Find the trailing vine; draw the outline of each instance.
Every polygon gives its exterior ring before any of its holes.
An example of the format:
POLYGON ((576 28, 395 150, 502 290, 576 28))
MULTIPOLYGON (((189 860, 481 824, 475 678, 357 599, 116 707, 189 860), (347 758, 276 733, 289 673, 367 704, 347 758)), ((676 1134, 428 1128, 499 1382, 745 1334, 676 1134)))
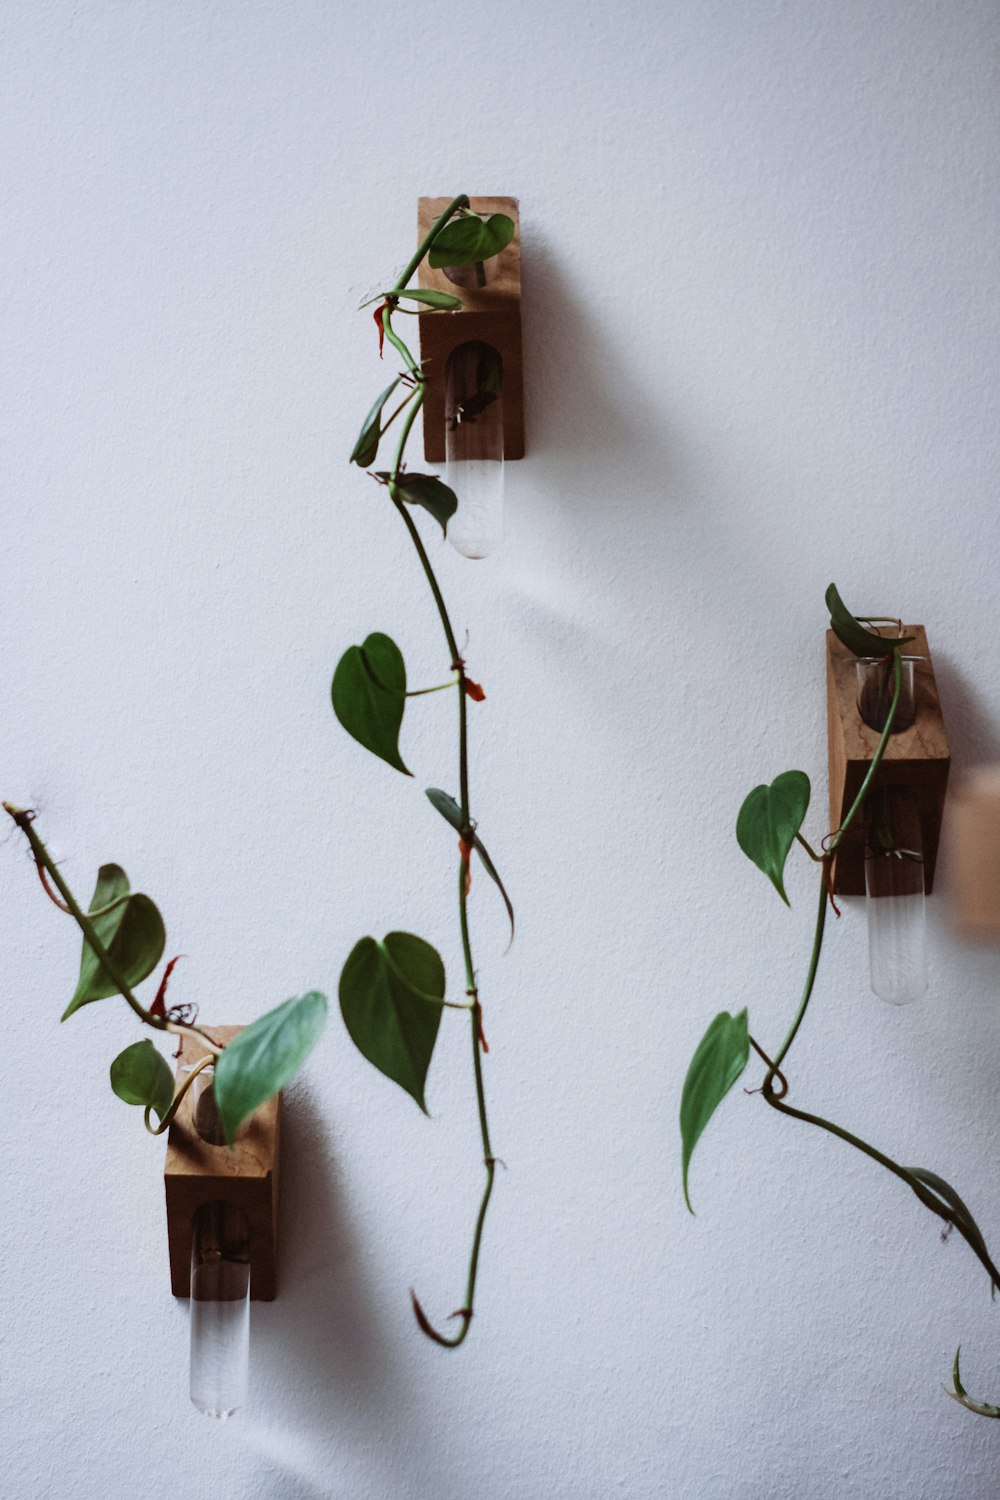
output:
POLYGON ((488 1050, 483 1028, 483 1010, 473 953, 468 911, 473 853, 501 893, 514 932, 513 910, 504 886, 478 832, 471 808, 468 705, 486 696, 469 675, 444 598, 413 512, 422 507, 445 533, 460 500, 436 475, 413 473, 405 465, 406 448, 425 397, 426 374, 393 324, 397 313, 442 316, 462 308, 461 297, 446 292, 407 287, 425 256, 437 267, 474 266, 478 284, 486 283, 482 265, 511 241, 515 225, 505 214, 474 215, 467 195, 459 195, 438 218, 393 287, 375 297, 380 356, 385 342, 395 350, 404 366, 368 412, 350 459, 366 471, 375 462, 383 435, 401 418, 391 469, 372 472, 404 524, 431 593, 443 633, 450 676, 430 688, 408 690, 403 655, 391 637, 377 632, 344 653, 333 676, 332 700, 337 719, 356 740, 402 774, 411 775, 400 754, 398 740, 406 699, 449 690, 456 694, 458 797, 428 787, 426 797, 458 835, 457 906, 464 975, 464 999, 446 999, 445 966, 436 949, 416 935, 391 931, 381 942, 364 936, 349 954, 340 978, 339 998, 346 1027, 356 1046, 373 1065, 407 1091, 425 1113, 424 1087, 444 1008, 468 1011, 474 1085, 485 1178, 474 1226, 463 1303, 450 1317, 457 1320, 456 1332, 446 1335, 434 1327, 411 1289, 413 1311, 423 1334, 448 1349, 463 1344, 472 1321, 484 1226, 494 1184, 496 1161, 490 1137, 483 1074, 483 1054, 488 1050), (385 410, 398 391, 402 398, 387 417, 385 410))
MULTIPOLYGON (((723 1010, 714 1018, 696 1050, 685 1079, 680 1109, 683 1191, 691 1213, 688 1179, 693 1150, 716 1109, 745 1071, 752 1048, 767 1067, 760 1086, 754 1090, 777 1113, 817 1127, 854 1148, 907 1185, 924 1206, 962 1236, 989 1276, 992 1296, 1000 1286, 1000 1275, 973 1216, 954 1188, 934 1172, 903 1165, 836 1123, 788 1104, 787 1060, 812 1001, 823 944, 828 906, 834 906, 834 874, 838 850, 863 809, 885 753, 900 706, 903 683, 902 649, 913 637, 879 635, 865 627, 887 617, 854 617, 846 608, 832 583, 826 594, 831 626, 840 641, 858 657, 882 659, 889 700, 883 730, 861 785, 840 826, 824 838, 817 853, 800 832, 810 802, 810 778, 800 770, 785 771, 770 784, 754 787, 741 806, 735 831, 741 849, 769 879, 787 906, 783 871, 793 844, 797 842, 819 869, 817 913, 804 989, 786 1035, 773 1057, 750 1035, 747 1009, 735 1015, 723 1010)), ((1000 1418, 1000 1408, 970 1399, 960 1381, 959 1350, 954 1361, 953 1388, 946 1393, 977 1414, 1000 1418)))

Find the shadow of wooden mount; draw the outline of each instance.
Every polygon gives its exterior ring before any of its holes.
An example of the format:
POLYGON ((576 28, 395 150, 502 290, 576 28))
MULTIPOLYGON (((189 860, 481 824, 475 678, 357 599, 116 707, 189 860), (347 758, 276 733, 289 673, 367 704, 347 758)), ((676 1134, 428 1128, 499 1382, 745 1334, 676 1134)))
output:
POLYGON ((946 867, 953 920, 961 935, 975 940, 1000 942, 1000 767, 983 767, 967 774, 951 802, 946 867))
MULTIPOLYGON (((426 256, 419 267, 418 286, 462 296, 462 312, 421 314, 418 319, 421 358, 426 379, 423 413, 424 451, 428 463, 445 462, 445 372, 449 357, 460 345, 481 340, 499 353, 503 367, 502 403, 505 461, 524 457, 524 432, 521 311, 520 234, 518 200, 508 197, 477 197, 469 200, 473 212, 483 215, 502 213, 513 219, 516 227, 512 242, 490 262, 491 275, 486 287, 456 286, 442 270, 431 269, 426 256)), ((445 197, 420 197, 418 208, 418 243, 423 240, 451 200, 445 197)))
MULTIPOLYGON (((273 1300, 276 1293, 276 1256, 278 1171, 281 1095, 265 1103, 242 1125, 233 1146, 209 1144, 197 1131, 194 1119, 194 1088, 186 1094, 170 1126, 164 1170, 171 1283, 174 1296, 189 1297, 193 1216, 204 1203, 221 1201, 242 1209, 248 1224, 251 1273, 250 1297, 259 1300, 273 1300)), ((194 1037, 184 1035, 176 1082, 182 1082, 188 1067, 198 1062, 208 1050, 194 1037)), ((230 1042, 243 1028, 205 1026, 207 1034, 222 1043, 230 1042)))
MULTIPOLYGON (((925 658, 915 664, 914 683, 916 718, 911 727, 891 737, 875 779, 876 788, 905 787, 916 801, 922 831, 926 893, 933 888, 950 762, 950 755, 926 633, 922 625, 905 625, 902 633, 916 637, 905 649, 906 654, 925 658)), ((856 796, 881 737, 862 720, 858 707, 856 658, 829 629, 826 636, 830 812, 830 829, 838 829, 856 796)), ((838 851, 835 873, 835 892, 848 896, 865 894, 864 848, 864 818, 862 812, 845 837, 838 851)))

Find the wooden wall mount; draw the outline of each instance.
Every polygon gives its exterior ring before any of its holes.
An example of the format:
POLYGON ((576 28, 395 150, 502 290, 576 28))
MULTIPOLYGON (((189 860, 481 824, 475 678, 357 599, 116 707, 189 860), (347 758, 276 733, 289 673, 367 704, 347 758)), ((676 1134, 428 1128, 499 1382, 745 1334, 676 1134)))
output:
MULTIPOLYGON (((910 728, 891 736, 874 784, 880 788, 899 786, 908 788, 916 799, 923 837, 926 893, 932 892, 950 762, 950 755, 926 633, 922 625, 905 625, 902 633, 916 637, 904 653, 925 658, 915 664, 916 720, 910 728)), ((830 811, 830 828, 837 829, 851 806, 881 737, 864 723, 858 709, 856 658, 830 630, 826 637, 830 811)), ((845 895, 865 895, 863 813, 850 829, 839 849, 835 872, 835 892, 845 895)))
MULTIPOLYGON (((464 305, 462 312, 421 314, 418 319, 421 358, 426 376, 423 422, 425 459, 432 464, 445 462, 445 370, 449 356, 461 344, 479 340, 495 348, 503 361, 503 421, 505 461, 524 457, 523 371, 522 366, 520 243, 518 200, 507 197, 477 197, 469 200, 473 211, 480 214, 504 213, 514 220, 516 228, 512 241, 495 259, 491 278, 485 287, 458 287, 442 271, 431 269, 426 256, 419 267, 418 284, 421 288, 449 292, 462 297, 464 305)), ((420 197, 418 208, 418 243, 422 241, 451 200, 444 197, 420 197)))
MULTIPOLYGON (((186 1094, 169 1129, 164 1171, 171 1280, 174 1296, 189 1297, 193 1213, 203 1204, 217 1200, 235 1205, 245 1213, 249 1227, 251 1278, 250 1297, 260 1300, 274 1300, 276 1289, 276 1246, 281 1095, 260 1107, 241 1127, 236 1142, 231 1146, 209 1144, 200 1136, 193 1121, 194 1088, 186 1094)), ((181 1070, 201 1059, 206 1050, 195 1037, 184 1035, 177 1076, 178 1084, 187 1075, 181 1070)), ((223 1043, 232 1040, 243 1028, 205 1026, 207 1034, 223 1043)))
POLYGON ((966 776, 950 804, 946 865, 953 917, 959 932, 972 939, 997 942, 1000 938, 1000 767, 978 769, 966 776))

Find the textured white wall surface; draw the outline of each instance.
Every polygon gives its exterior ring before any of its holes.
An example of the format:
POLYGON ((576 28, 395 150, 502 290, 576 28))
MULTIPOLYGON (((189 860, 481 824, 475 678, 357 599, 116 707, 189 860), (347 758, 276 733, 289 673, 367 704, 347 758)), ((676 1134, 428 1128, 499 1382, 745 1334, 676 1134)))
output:
MULTIPOLYGON (((993 0, 626 0, 504 4, 13 0, 0 13, 3 222, 2 795, 35 806, 67 879, 88 897, 97 863, 117 859, 165 912, 175 1000, 198 1001, 203 1021, 241 1021, 311 986, 335 995, 342 960, 359 935, 407 928, 435 943, 458 976, 453 843, 420 790, 456 782, 451 704, 417 699, 403 733, 413 783, 366 755, 333 721, 327 687, 339 652, 376 628, 400 641, 414 683, 439 681, 448 662, 410 543, 380 491, 345 461, 368 403, 386 379, 363 300, 409 258, 419 193, 513 193, 522 201, 528 457, 508 470, 508 540, 488 562, 468 563, 427 535, 487 703, 473 712, 474 788, 483 832, 518 905, 519 937, 508 954, 496 894, 480 879, 472 903, 490 1047, 487 1080, 499 1173, 470 1342, 450 1356, 419 1336, 408 1305, 411 1284, 437 1318, 459 1305, 481 1177, 465 1018, 447 1015, 429 1081, 430 1120, 354 1051, 337 1013, 288 1101, 281 1296, 254 1309, 251 1402, 226 1428, 196 1416, 186 1397, 187 1311, 168 1291, 161 1148, 106 1086, 109 1059, 140 1032, 121 1001, 92 1006, 60 1028, 80 952, 74 926, 45 902, 15 829, 0 838, 0 987, 4 1008, 0 1492, 11 1500, 194 1496, 356 1500, 724 1500, 986 1500, 999 1492, 1000 1431, 941 1394, 959 1339, 970 1389, 1000 1399, 1000 1319, 979 1264, 898 1183, 847 1148, 735 1091, 696 1153, 693 1220, 681 1201, 677 1109, 689 1057, 714 1011, 746 1005, 761 1041, 776 1046, 796 1006, 809 948, 815 879, 804 857, 792 865, 790 914, 735 846, 734 814, 751 785, 797 765, 818 788, 806 831, 825 832, 824 586, 834 577, 855 606, 927 623, 958 769, 1000 756, 1000 672, 997 661, 999 15, 993 0)), ((900 1012, 870 995, 862 904, 831 926, 818 991, 791 1068, 794 1099, 953 1181, 1000 1247, 1000 953, 958 944, 937 896, 929 903, 931 992, 900 1012)))

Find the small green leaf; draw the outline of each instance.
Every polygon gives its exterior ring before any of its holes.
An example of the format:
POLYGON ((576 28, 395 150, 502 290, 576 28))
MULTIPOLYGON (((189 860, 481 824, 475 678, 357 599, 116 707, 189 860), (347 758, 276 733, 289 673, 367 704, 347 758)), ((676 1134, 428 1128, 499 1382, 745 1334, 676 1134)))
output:
POLYGON ((437 950, 415 935, 393 931, 380 943, 370 936, 360 939, 348 957, 341 975, 339 989, 340 1004, 347 1031, 362 1054, 379 1070, 409 1093, 426 1114, 424 1087, 440 1023, 445 990, 445 968, 437 950))
POLYGON ((865 629, 845 606, 835 585, 831 583, 826 591, 825 600, 830 613, 831 627, 838 638, 851 652, 860 657, 885 657, 896 647, 912 642, 916 637, 904 636, 896 638, 882 637, 865 629))
POLYGON ((1000 1407, 989 1403, 979 1401, 969 1397, 961 1381, 960 1372, 960 1359, 961 1345, 956 1350, 953 1368, 953 1376, 954 1390, 944 1389, 948 1395, 974 1413, 986 1417, 995 1419, 1000 1418, 1000 1407))
POLYGON ((349 460, 362 468, 367 468, 375 461, 382 432, 381 417, 386 401, 399 384, 402 377, 397 376, 375 401, 365 420, 349 460))
POLYGON ((310 1054, 323 1028, 327 1011, 327 998, 319 992, 309 992, 300 997, 289 999, 244 1028, 223 1050, 215 1065, 214 1094, 226 1141, 232 1143, 243 1120, 290 1082, 310 1054))
POLYGON ((110 1081, 113 1092, 129 1105, 153 1107, 161 1121, 171 1105, 174 1091, 174 1081, 170 1066, 148 1038, 130 1045, 115 1058, 110 1067, 110 1081))
POLYGON ((763 784, 753 789, 742 805, 737 819, 736 834, 740 849, 769 877, 784 902, 789 905, 783 882, 784 866, 792 843, 804 819, 810 801, 810 784, 808 776, 801 771, 793 770, 781 774, 768 786, 763 784))
MULTIPOLYGON (((130 893, 127 875, 118 865, 108 864, 100 868, 94 894, 89 909, 97 937, 103 944, 130 987, 138 984, 153 971, 164 951, 166 936, 162 916, 148 895, 130 893)), ((108 975, 88 942, 84 940, 80 972, 77 988, 61 1019, 66 1019, 85 1004, 119 994, 118 986, 108 975)))
POLYGON ((382 300, 399 298, 414 301, 436 311, 459 311, 463 305, 461 298, 451 293, 430 289, 408 288, 402 291, 380 292, 359 305, 362 309, 382 300))
POLYGON ((398 738, 405 707, 406 677, 405 664, 400 650, 391 638, 381 632, 368 635, 362 646, 351 646, 343 655, 335 670, 331 692, 334 711, 342 726, 363 746, 406 775, 412 775, 399 756, 398 738))
MULTIPOLYGON (((438 788, 426 788, 426 795, 433 806, 457 832, 462 833, 462 818, 461 807, 453 797, 438 788)), ((472 844, 479 856, 487 873, 497 886, 505 905, 510 922, 512 942, 515 934, 515 919, 512 904, 500 877, 476 830, 472 829, 472 844)))
POLYGON ((983 1236, 970 1211, 953 1187, 939 1176, 925 1169, 906 1168, 907 1174, 917 1182, 910 1184, 919 1199, 934 1211, 940 1213, 942 1203, 946 1211, 943 1215, 952 1223, 977 1257, 990 1277, 993 1295, 1000 1286, 1000 1274, 992 1261, 983 1236), (936 1201, 928 1201, 927 1189, 936 1201))
POLYGON ((745 1069, 749 1058, 748 1012, 745 1008, 736 1017, 724 1011, 714 1018, 695 1052, 684 1083, 680 1112, 684 1196, 689 1210, 693 1213, 688 1190, 688 1170, 693 1150, 714 1112, 745 1069))
POLYGON ((438 269, 472 264, 489 260, 509 245, 515 234, 515 222, 507 215, 496 213, 485 219, 475 215, 451 220, 435 239, 428 255, 430 268, 438 269))
MULTIPOLYGON (((395 483, 395 490, 401 500, 424 507, 440 525, 443 533, 447 535, 447 524, 458 508, 458 500, 454 492, 435 475, 411 473, 403 471, 395 483)), ((388 484, 392 476, 389 471, 378 471, 374 477, 388 484)))

